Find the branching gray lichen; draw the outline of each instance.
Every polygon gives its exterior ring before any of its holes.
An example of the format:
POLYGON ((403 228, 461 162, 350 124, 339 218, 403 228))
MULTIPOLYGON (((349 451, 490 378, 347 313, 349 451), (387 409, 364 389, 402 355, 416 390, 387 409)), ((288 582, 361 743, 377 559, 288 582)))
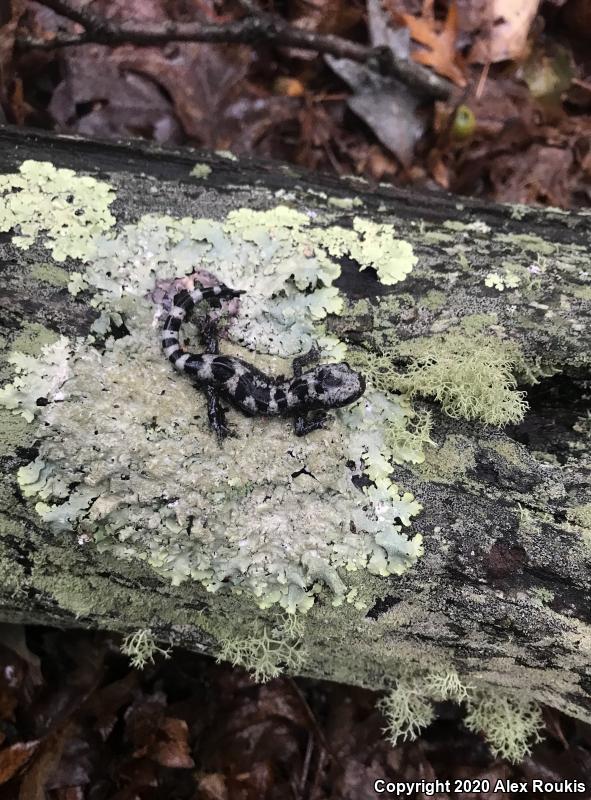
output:
POLYGON ((521 421, 527 409, 523 391, 516 391, 516 381, 513 374, 518 358, 511 345, 500 341, 493 336, 477 335, 469 337, 463 334, 452 332, 439 339, 433 336, 426 339, 405 342, 384 353, 384 360, 408 355, 414 360, 404 373, 385 377, 390 383, 411 396, 420 395, 433 398, 441 404, 444 411, 451 417, 482 421, 488 424, 500 426, 521 421))
POLYGON ((394 745, 400 740, 415 740, 423 729, 435 719, 434 702, 450 700, 456 703, 465 703, 467 709, 465 724, 470 730, 484 735, 494 755, 518 764, 531 750, 531 745, 541 739, 540 731, 543 726, 543 720, 539 706, 528 698, 506 693, 499 689, 478 689, 463 682, 454 669, 414 674, 403 675, 397 680, 395 688, 382 698, 377 706, 386 718, 387 726, 383 729, 387 739, 394 745))
POLYGON ((123 641, 120 648, 122 653, 130 657, 130 662, 133 667, 137 669, 142 669, 149 663, 154 663, 154 657, 157 653, 161 655, 166 659, 170 658, 171 649, 159 647, 150 629, 141 629, 127 636, 123 641))
POLYGON ((539 706, 528 698, 487 689, 472 693, 468 699, 468 711, 464 722, 471 731, 483 733, 494 755, 508 760, 514 763, 518 763, 531 753, 531 745, 541 740, 540 730, 543 726, 543 719, 539 706))
POLYGON ((471 688, 461 680, 456 670, 451 668, 413 673, 404 668, 397 680, 395 688, 379 700, 377 706, 384 716, 388 724, 384 730, 385 737, 394 745, 400 740, 415 740, 424 728, 428 727, 435 718, 433 703, 448 700, 460 703, 466 699, 471 688))
POLYGON ((425 696, 424 688, 419 680, 399 680, 395 688, 378 701, 377 707, 385 717, 387 724, 383 731, 387 739, 395 746, 399 740, 404 741, 408 740, 413 741, 417 738, 423 729, 429 726, 436 716, 429 698, 425 696))
POLYGON ((287 668, 296 672, 300 670, 305 661, 305 647, 303 637, 303 625, 299 616, 288 614, 277 620, 276 624, 272 627, 255 620, 247 636, 241 635, 229 636, 221 641, 217 661, 229 661, 234 666, 241 666, 251 671, 254 681, 260 684, 277 677, 287 668))

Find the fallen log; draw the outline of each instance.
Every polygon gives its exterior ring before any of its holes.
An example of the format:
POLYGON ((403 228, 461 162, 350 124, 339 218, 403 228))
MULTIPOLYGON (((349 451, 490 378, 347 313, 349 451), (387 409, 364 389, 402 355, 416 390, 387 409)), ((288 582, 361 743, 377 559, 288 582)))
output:
MULTIPOLYGON (((151 636, 247 665, 262 679, 282 670, 380 689, 419 680, 432 700, 509 692, 591 721, 591 536, 589 384, 591 288, 588 215, 415 192, 301 173, 291 167, 190 150, 172 151, 137 143, 104 143, 5 128, 0 130, 0 253, 3 350, 0 401, 3 524, 0 536, 0 620, 149 632, 151 636), (221 280, 246 292, 239 305, 228 309, 224 347, 271 373, 288 372, 291 359, 318 341, 330 361, 346 359, 368 377, 368 391, 357 405, 338 411, 326 429, 296 439, 288 420, 228 415, 238 434, 219 446, 207 426, 204 397, 161 356, 158 333, 161 313, 173 289, 192 280, 221 280), (451 675, 461 689, 432 689, 451 675)), ((200 347, 196 328, 187 327, 192 352, 200 347)))

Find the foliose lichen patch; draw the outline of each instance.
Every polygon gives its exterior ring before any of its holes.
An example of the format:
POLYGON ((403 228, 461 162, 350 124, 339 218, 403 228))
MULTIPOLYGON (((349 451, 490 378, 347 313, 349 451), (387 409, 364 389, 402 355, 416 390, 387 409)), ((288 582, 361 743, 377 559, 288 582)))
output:
POLYGON ((27 250, 42 230, 46 233, 46 246, 51 250, 54 260, 60 262, 68 257, 75 258, 83 257, 90 243, 95 236, 109 230, 115 223, 115 219, 108 208, 116 196, 108 184, 88 176, 79 176, 71 169, 56 169, 51 163, 28 160, 21 164, 18 175, 10 174, 0 176, 0 196, 2 200, 2 210, 0 214, 0 230, 5 232, 15 228, 20 232, 13 238, 13 243, 27 250))
MULTIPOLYGON (((23 494, 35 498, 38 515, 54 529, 73 532, 80 543, 94 541, 100 549, 126 559, 140 559, 176 584, 192 578, 213 592, 226 588, 254 596, 261 608, 277 604, 290 612, 307 610, 322 590, 336 604, 355 599, 346 582, 349 571, 366 569, 376 575, 399 574, 413 565, 422 550, 421 537, 404 534, 421 505, 390 480, 394 462, 421 460, 421 440, 400 441, 414 413, 408 402, 371 385, 359 405, 339 410, 330 428, 297 440, 288 421, 232 415, 238 436, 219 446, 208 428, 204 399, 184 376, 175 373, 162 355, 159 340, 160 316, 172 281, 201 273, 245 291, 240 307, 227 323, 228 349, 249 348, 240 354, 264 369, 270 361, 277 371, 290 372, 290 358, 318 342, 329 360, 342 359, 346 346, 336 337, 327 335, 322 322, 328 313, 341 313, 344 301, 334 283, 340 272, 338 257, 347 253, 363 267, 373 266, 384 283, 402 280, 416 261, 409 243, 395 239, 393 227, 355 218, 353 229, 314 223, 309 215, 282 206, 263 212, 246 209, 230 212, 224 220, 145 216, 114 234, 104 218, 76 252, 87 267, 70 281, 70 291, 93 290, 92 304, 102 312, 86 340, 58 343, 30 364, 17 357, 18 376, 3 392, 14 411, 39 420, 39 457, 18 472, 23 494), (352 481, 363 473, 370 481, 362 493, 352 481), (111 322, 129 332, 121 338, 110 337, 111 322)), ((37 198, 40 179, 30 168, 15 179, 24 201, 29 190, 37 198)), ((30 240, 47 230, 48 208, 27 230, 30 240)), ((42 164, 43 203, 53 197, 49 172, 42 164)), ((67 241, 70 223, 79 240, 78 220, 63 219, 62 233, 67 241)), ((199 351, 200 343, 194 338, 190 350, 199 351)), ((110 199, 110 189, 98 193, 110 199)))

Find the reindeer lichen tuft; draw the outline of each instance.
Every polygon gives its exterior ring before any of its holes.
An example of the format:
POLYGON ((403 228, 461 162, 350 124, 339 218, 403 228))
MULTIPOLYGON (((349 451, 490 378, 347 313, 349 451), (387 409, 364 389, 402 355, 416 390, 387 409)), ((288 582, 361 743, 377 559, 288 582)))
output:
POLYGON ((477 692, 468 697, 468 712, 465 718, 465 724, 472 731, 482 733, 489 744, 492 752, 497 757, 504 758, 514 763, 519 763, 525 756, 530 754, 532 744, 541 740, 540 730, 543 726, 543 719, 539 705, 527 698, 488 689, 477 692))
POLYGON ((488 424, 499 426, 520 422, 528 407, 524 399, 524 393, 516 390, 516 381, 512 371, 519 360, 508 345, 484 335, 469 337, 456 333, 451 333, 438 340, 434 338, 405 343, 398 348, 398 354, 412 356, 413 362, 398 380, 398 386, 412 396, 419 395, 431 397, 440 402, 444 411, 451 417, 482 421, 488 424))
POLYGON ((149 663, 154 663, 154 658, 156 654, 160 654, 166 659, 170 658, 171 649, 159 647, 150 629, 141 629, 125 637, 121 645, 121 652, 129 657, 132 667, 138 669, 142 669, 149 663))
POLYGON ((385 737, 395 746, 399 740, 415 741, 424 728, 428 727, 435 718, 435 713, 430 699, 426 696, 424 687, 421 681, 410 678, 401 678, 394 689, 378 701, 377 707, 385 717, 387 725, 383 730, 385 737))
POLYGON ((279 676, 286 668, 297 672, 302 666, 305 660, 305 648, 303 638, 303 625, 299 616, 288 614, 279 619, 273 627, 256 621, 252 624, 252 629, 247 636, 241 635, 229 636, 220 641, 217 661, 228 661, 234 666, 240 666, 250 671, 256 683, 264 683, 279 676))

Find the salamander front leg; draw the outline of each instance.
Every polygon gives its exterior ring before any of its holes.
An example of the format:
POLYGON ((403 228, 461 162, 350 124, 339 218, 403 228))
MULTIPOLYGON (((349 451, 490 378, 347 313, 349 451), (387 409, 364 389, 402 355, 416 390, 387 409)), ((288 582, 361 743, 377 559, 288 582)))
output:
POLYGON ((321 429, 325 428, 328 417, 326 413, 321 411, 316 413, 314 416, 306 415, 302 415, 295 417, 294 424, 294 428, 296 436, 303 436, 315 430, 321 429))
MULTIPOLYGON (((237 435, 233 429, 227 423, 224 409, 219 395, 213 386, 207 386, 205 390, 207 399, 207 408, 209 423, 211 428, 215 432, 220 443, 227 437, 233 437, 237 435)), ((205 348, 208 353, 216 355, 219 353, 219 339, 216 321, 210 318, 206 318, 200 325, 201 334, 205 344, 205 348)))
POLYGON ((300 377, 305 367, 318 362, 321 354, 319 349, 315 343, 308 353, 297 357, 292 361, 294 377, 300 377))

